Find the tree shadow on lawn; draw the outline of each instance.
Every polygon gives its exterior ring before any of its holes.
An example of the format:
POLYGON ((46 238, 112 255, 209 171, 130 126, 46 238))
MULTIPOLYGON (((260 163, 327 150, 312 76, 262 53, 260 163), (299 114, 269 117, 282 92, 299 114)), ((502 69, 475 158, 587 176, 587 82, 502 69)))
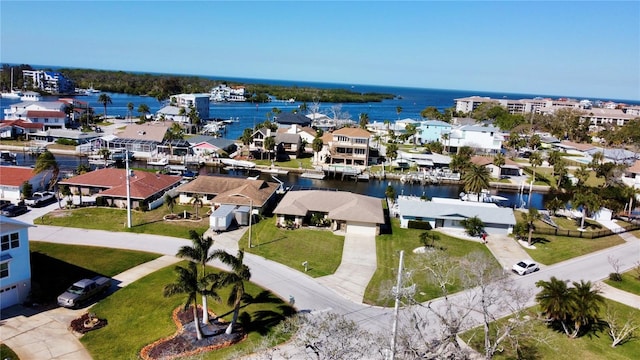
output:
MULTIPOLYGON (((551 241, 545 238, 541 237, 532 237, 531 241, 532 245, 539 244, 546 244, 551 242, 551 241)), ((525 240, 526 242, 526 239, 525 240)))
POLYGON ((265 242, 261 242, 258 244, 254 244, 255 247, 258 247, 271 244, 272 243, 277 242, 288 239, 288 237, 286 236, 281 236, 281 237, 273 239, 269 241, 265 242))
MULTIPOLYGON (((267 334, 273 327, 286 318, 295 314, 296 310, 291 305, 286 303, 281 299, 265 289, 255 296, 247 294, 243 297, 244 304, 239 308, 243 309, 254 304, 263 304, 268 303, 275 304, 279 304, 278 309, 280 311, 264 310, 255 311, 252 315, 246 311, 241 312, 238 320, 246 332, 257 332, 262 335, 267 334)), ((232 309, 226 313, 218 315, 216 320, 232 314, 234 309, 232 309)))

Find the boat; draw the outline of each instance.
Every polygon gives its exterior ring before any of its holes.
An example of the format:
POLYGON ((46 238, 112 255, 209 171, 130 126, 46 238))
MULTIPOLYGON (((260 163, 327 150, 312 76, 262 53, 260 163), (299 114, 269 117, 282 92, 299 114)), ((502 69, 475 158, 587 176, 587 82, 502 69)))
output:
POLYGON ((168 165, 168 158, 159 158, 155 159, 148 159, 147 162, 148 165, 157 166, 164 166, 168 165))
POLYGON ((282 169, 274 167, 268 167, 270 168, 260 169, 261 172, 271 174, 285 175, 289 173, 289 171, 287 170, 282 169))
POLYGON ((308 170, 301 174, 300 177, 305 178, 320 180, 324 179, 326 175, 325 174, 324 172, 320 170, 316 170, 314 171, 308 170))
POLYGON ((0 154, 0 163, 5 164, 16 164, 17 162, 17 155, 14 153, 7 151, 1 151, 0 154))
POLYGON ((236 168, 253 168, 255 167, 255 163, 248 161, 241 160, 237 160, 226 158, 220 158, 219 160, 222 164, 236 168))
POLYGON ((11 99, 19 99, 23 96, 22 92, 13 88, 13 66, 11 69, 11 76, 10 91, 8 92, 3 92, 0 94, 2 98, 11 99))
POLYGON ((370 178, 368 173, 364 173, 356 176, 356 179, 359 181, 369 181, 369 177, 370 178))
POLYGON ((28 91, 24 93, 23 93, 21 97, 20 96, 21 101, 32 101, 37 102, 42 100, 42 97, 40 93, 32 91, 28 91))
POLYGON ((115 161, 114 160, 106 159, 101 155, 89 155, 87 158, 88 163, 92 165, 103 166, 107 166, 107 167, 115 163, 115 161))
POLYGON ((460 200, 465 201, 473 202, 494 203, 498 203, 509 200, 505 197, 490 194, 489 190, 484 189, 479 193, 470 193, 460 192, 460 200))

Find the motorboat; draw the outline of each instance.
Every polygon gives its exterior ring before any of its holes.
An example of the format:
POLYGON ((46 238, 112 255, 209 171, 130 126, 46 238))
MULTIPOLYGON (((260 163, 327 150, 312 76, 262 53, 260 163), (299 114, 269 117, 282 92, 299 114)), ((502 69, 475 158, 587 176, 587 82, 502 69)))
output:
POLYGON ((164 157, 162 158, 152 159, 148 159, 147 163, 148 165, 157 166, 164 166, 168 165, 168 158, 164 157))
POLYGON ((323 171, 319 170, 311 171, 313 170, 308 170, 301 174, 300 177, 305 178, 320 180, 324 179, 326 175, 325 174, 323 171))
POLYGON ((509 200, 505 197, 496 195, 492 195, 487 189, 483 189, 480 193, 470 193, 460 192, 460 199, 463 201, 475 202, 492 203, 498 203, 509 200))

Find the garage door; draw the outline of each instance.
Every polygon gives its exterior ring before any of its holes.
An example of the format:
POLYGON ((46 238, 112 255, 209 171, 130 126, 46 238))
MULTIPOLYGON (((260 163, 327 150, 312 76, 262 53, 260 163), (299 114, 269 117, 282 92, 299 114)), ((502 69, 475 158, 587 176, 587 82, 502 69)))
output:
POLYGON ((13 284, 13 286, 1 289, 0 290, 0 310, 8 307, 19 303, 19 296, 17 286, 13 284))
POLYGON ((347 222, 347 233, 350 234, 360 235, 375 236, 377 231, 375 224, 363 223, 351 222, 347 222))

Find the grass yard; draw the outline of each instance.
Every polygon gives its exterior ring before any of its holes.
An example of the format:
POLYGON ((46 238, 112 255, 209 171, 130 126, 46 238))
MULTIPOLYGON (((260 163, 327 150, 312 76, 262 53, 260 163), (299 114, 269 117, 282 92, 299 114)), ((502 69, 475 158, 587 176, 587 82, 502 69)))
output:
MULTIPOLYGON (((391 219, 392 234, 379 235, 376 239, 377 263, 377 269, 366 290, 364 297, 364 302, 372 305, 389 306, 393 303, 390 294, 391 286, 395 286, 399 257, 399 250, 405 250, 405 267, 410 268, 412 261, 421 255, 414 254, 413 250, 423 246, 418 236, 426 230, 400 228, 399 219, 391 219)), ((435 246, 448 255, 459 258, 474 252, 482 252, 495 261, 495 266, 500 267, 484 244, 477 242, 469 241, 452 237, 438 232, 440 239, 435 242, 435 246)), ((413 279, 417 285, 415 297, 417 301, 422 302, 442 296, 441 291, 437 286, 428 282, 425 276, 415 273, 413 279)), ((460 284, 454 284, 448 291, 453 292, 461 290, 460 284)))
POLYGON ((34 241, 30 241, 32 273, 32 294, 34 302, 43 303, 55 302, 57 296, 65 290, 72 283, 83 278, 88 278, 100 275, 111 277, 131 268, 159 257, 157 254, 135 251, 86 246, 66 245, 34 241))
POLYGON ((4 344, 0 344, 0 359, 7 360, 19 360, 19 358, 11 348, 4 344))
MULTIPOLYGON (((528 359, 571 360, 575 359, 588 360, 606 359, 613 360, 636 359, 640 351, 640 339, 636 338, 631 341, 613 348, 611 346, 611 340, 607 332, 607 327, 592 332, 575 339, 570 339, 562 332, 555 331, 541 322, 537 322, 533 328, 540 338, 547 339, 549 346, 532 340, 519 341, 523 353, 518 357, 512 347, 506 344, 503 352, 493 357, 498 360, 507 359, 528 359)), ((633 308, 607 299, 606 304, 616 311, 620 319, 633 318, 636 324, 640 322, 640 312, 633 308)), ((484 331, 479 327, 464 333, 461 338, 480 353, 484 353, 483 346, 484 331)), ((600 316, 604 315, 606 307, 600 309, 600 316)), ((531 312, 534 317, 536 309, 532 307, 531 312)))
MULTIPOLYGON (((313 165, 312 163, 313 157, 304 157, 302 158, 293 159, 286 161, 273 161, 274 166, 278 167, 287 168, 292 168, 296 169, 300 167, 304 169, 313 169, 313 165)), ((257 165, 266 166, 270 166, 272 163, 272 161, 267 158, 263 159, 256 159, 252 161, 257 165)))
MULTIPOLYGON (((209 219, 206 213, 210 207, 203 207, 199 209, 199 215, 202 219, 198 221, 164 221, 163 216, 169 213, 166 207, 162 206, 151 211, 132 211, 132 228, 127 230, 127 214, 126 209, 121 209, 102 207, 93 207, 68 210, 56 210, 34 220, 34 224, 103 230, 117 232, 123 231, 161 235, 182 238, 189 238, 188 232, 192 229, 202 233, 209 227, 209 219)), ((181 213, 185 211, 195 214, 194 206, 176 205, 173 213, 181 213)))
POLYGON ((530 256, 536 261, 542 264, 549 265, 587 254, 624 243, 624 241, 619 235, 614 235, 593 239, 578 238, 547 235, 533 234, 535 249, 525 249, 530 256))
MULTIPOLYGON (((80 339, 94 359, 138 359, 141 348, 155 341, 174 334, 176 329, 171 317, 172 311, 177 307, 183 305, 186 297, 178 295, 166 299, 162 294, 164 286, 177 280, 173 265, 147 276, 116 292, 90 309, 99 317, 108 319, 108 326, 88 333, 80 339)), ((253 346, 270 333, 273 327, 292 313, 292 309, 281 299, 251 283, 245 283, 246 292, 255 300, 241 308, 239 321, 250 334, 247 339, 231 347, 198 355, 197 359, 222 359, 231 356, 237 357, 239 353, 247 354, 253 352, 253 346)), ((231 317, 231 307, 226 305, 226 301, 221 304, 209 301, 209 309, 229 321, 231 317)), ((227 299, 229 288, 218 290, 219 295, 225 300, 227 299)), ((279 343, 287 339, 278 339, 279 343)), ((187 263, 182 261, 183 266, 187 263)))
POLYGON ((635 294, 640 296, 640 267, 635 268, 622 274, 622 281, 613 281, 607 278, 604 282, 611 286, 627 292, 635 294))
MULTIPOLYGON (((308 276, 317 277, 333 274, 341 262, 344 241, 344 237, 335 235, 331 231, 301 228, 293 230, 277 228, 273 217, 266 217, 252 227, 252 248, 247 251, 304 272, 303 262, 308 261, 308 276)), ((248 230, 239 241, 241 247, 246 246, 248 242, 248 230)))

